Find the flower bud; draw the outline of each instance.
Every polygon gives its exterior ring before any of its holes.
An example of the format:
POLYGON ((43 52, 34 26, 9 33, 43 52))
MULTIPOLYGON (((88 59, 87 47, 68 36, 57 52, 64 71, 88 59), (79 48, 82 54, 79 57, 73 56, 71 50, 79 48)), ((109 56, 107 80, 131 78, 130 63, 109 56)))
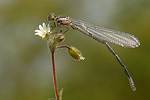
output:
POLYGON ((70 55, 71 56, 75 59, 80 60, 78 61, 83 60, 85 59, 82 55, 80 51, 74 47, 70 47, 68 50, 68 52, 70 55))
POLYGON ((62 42, 64 39, 64 35, 62 34, 58 34, 55 39, 56 42, 62 42))

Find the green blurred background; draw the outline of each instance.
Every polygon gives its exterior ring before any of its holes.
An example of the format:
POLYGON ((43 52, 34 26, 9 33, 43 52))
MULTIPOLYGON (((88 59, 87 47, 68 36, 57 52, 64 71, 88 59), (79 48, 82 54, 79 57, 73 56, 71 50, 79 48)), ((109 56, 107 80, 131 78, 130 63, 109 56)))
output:
POLYGON ((134 100, 146 100, 150 98, 149 92, 150 88, 150 0, 29 0, 0 0, 0 100, 48 100, 55 97, 52 74, 52 70, 50 54, 47 43, 37 36, 34 35, 34 31, 40 23, 47 22, 47 14, 54 13, 57 15, 63 15, 70 16, 74 18, 84 20, 90 23, 134 34, 140 39, 141 43, 139 47, 134 49, 126 48, 111 44, 111 46, 117 53, 127 67, 134 81, 137 88, 137 92, 132 92, 123 69, 119 64, 115 58, 104 45, 88 37, 81 33, 70 28, 70 29, 65 35, 65 41, 60 44, 65 45, 74 46, 80 50, 86 59, 80 62, 72 59, 67 53, 67 49, 60 49, 56 51, 56 67, 58 84, 59 90, 64 87, 63 100, 134 100))

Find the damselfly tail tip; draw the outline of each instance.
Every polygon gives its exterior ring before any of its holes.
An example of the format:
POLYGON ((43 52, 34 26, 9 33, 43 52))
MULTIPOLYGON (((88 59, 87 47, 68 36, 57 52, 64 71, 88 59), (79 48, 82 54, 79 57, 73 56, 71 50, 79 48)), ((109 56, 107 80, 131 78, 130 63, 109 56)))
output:
POLYGON ((135 84, 134 83, 132 77, 130 77, 129 80, 130 86, 133 92, 137 91, 136 90, 135 84))

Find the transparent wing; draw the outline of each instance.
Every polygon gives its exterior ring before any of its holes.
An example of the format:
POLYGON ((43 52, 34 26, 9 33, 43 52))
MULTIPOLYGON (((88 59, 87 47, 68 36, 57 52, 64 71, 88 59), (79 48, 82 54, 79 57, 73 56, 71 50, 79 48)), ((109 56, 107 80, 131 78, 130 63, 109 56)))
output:
POLYGON ((140 43, 139 39, 135 36, 127 33, 114 30, 98 26, 94 25, 91 24, 81 20, 71 18, 72 23, 80 27, 86 31, 92 34, 93 35, 94 35, 107 42, 113 43, 114 44, 119 45, 123 47, 127 47, 132 48, 138 47, 140 44, 140 43))

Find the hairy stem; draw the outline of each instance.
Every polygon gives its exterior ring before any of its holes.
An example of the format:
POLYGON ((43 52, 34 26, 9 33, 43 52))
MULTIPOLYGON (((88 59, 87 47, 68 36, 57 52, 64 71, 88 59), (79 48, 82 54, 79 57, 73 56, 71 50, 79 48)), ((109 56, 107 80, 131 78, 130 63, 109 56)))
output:
POLYGON ((53 78, 55 91, 56 100, 59 100, 59 95, 58 90, 56 77, 55 68, 55 64, 54 55, 54 51, 51 52, 52 56, 52 60, 53 72, 53 78))

